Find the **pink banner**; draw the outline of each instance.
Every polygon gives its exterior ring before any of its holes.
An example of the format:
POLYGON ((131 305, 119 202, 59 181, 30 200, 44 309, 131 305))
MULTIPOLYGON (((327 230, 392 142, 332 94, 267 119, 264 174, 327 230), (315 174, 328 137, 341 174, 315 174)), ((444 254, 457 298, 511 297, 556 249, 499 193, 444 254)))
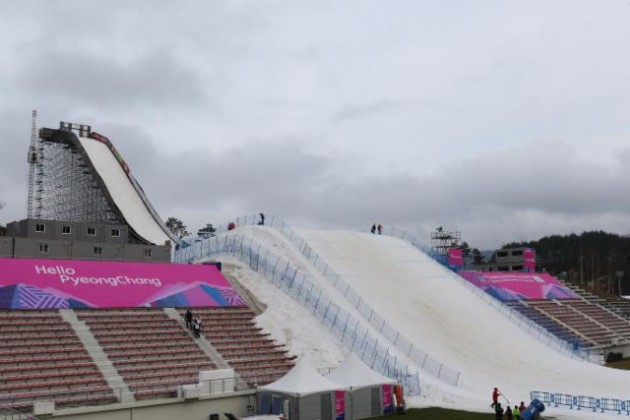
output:
POLYGON ((336 391, 335 392, 335 419, 338 420, 343 420, 345 417, 345 397, 346 393, 347 392, 338 390, 336 391))
POLYGON ((574 292, 563 285, 547 273, 502 272, 487 272, 463 271, 458 274, 464 278, 488 293, 503 301, 514 300, 541 299, 574 299, 578 297, 574 292))
POLYGON ((390 384, 386 384, 382 385, 382 410, 383 414, 389 413, 391 412, 393 408, 392 389, 392 385, 390 384))
POLYGON ((450 248, 448 251, 448 265, 451 267, 462 267, 464 264, 462 250, 458 248, 450 248))
POLYGON ((69 260, 0 259, 0 308, 27 309, 52 308, 71 308, 152 307, 245 306, 245 302, 225 278, 215 265, 190 265, 147 263, 104 262, 69 260))
POLYGON ((523 251, 525 271, 530 272, 534 272, 536 269, 536 254, 534 249, 528 248, 523 251))

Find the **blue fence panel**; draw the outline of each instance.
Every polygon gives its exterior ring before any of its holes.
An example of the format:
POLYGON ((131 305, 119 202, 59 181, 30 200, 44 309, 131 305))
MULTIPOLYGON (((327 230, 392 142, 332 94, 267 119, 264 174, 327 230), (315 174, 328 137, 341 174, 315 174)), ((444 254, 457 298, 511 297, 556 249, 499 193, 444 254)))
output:
POLYGON ((597 411, 597 410, 600 406, 600 401, 598 398, 587 396, 578 396, 578 407, 583 408, 591 409, 593 411, 597 411))
POLYGON ((622 401, 618 399, 605 398, 601 398, 600 401, 600 407, 602 412, 609 411, 614 411, 618 413, 619 414, 621 414, 622 410, 622 401))

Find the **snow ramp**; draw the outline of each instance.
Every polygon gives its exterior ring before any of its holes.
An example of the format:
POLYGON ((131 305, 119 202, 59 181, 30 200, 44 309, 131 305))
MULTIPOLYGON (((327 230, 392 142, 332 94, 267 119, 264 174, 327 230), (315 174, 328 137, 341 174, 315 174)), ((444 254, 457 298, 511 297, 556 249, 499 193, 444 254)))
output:
POLYGON ((438 359, 447 366, 460 371, 458 386, 454 389, 449 386, 449 392, 489 402, 492 389, 498 386, 513 402, 528 401, 531 390, 541 390, 576 395, 590 395, 624 399, 630 386, 630 374, 626 371, 610 369, 576 358, 550 347, 523 329, 496 306, 489 305, 479 294, 473 293, 456 275, 407 242, 391 237, 363 233, 304 230, 298 229, 299 233, 313 250, 338 274, 346 281, 363 300, 416 347, 438 359))

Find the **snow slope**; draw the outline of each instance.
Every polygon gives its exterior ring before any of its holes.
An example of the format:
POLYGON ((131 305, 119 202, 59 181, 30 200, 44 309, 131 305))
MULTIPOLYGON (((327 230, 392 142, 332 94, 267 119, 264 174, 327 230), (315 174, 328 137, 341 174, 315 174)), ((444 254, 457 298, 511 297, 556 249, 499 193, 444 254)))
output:
MULTIPOLYGON (((406 242, 394 238, 363 233, 303 230, 297 230, 316 252, 359 293, 362 298, 415 345, 454 369, 461 371, 461 379, 456 388, 421 374, 423 396, 410 401, 412 405, 454 406, 483 412, 489 410, 490 394, 494 386, 500 387, 512 404, 528 400, 530 390, 625 399, 630 388, 630 372, 606 368, 567 356, 539 342, 454 278, 452 273, 406 242)), ((257 274, 242 265, 242 280, 269 307, 261 317, 274 320, 264 325, 278 338, 290 336, 291 345, 299 349, 300 336, 318 337, 319 346, 339 348, 334 357, 318 360, 316 353, 309 355, 315 366, 328 368, 346 351, 330 333, 318 330, 311 335, 295 325, 309 325, 311 315, 290 306, 298 305, 281 291, 269 285, 257 274), (274 313, 281 310, 284 315, 274 317, 274 313), (286 313, 295 313, 295 317, 287 317, 286 313)), ((312 275, 313 282, 328 283, 279 232, 267 227, 242 227, 232 233, 243 233, 275 252, 289 259, 312 275)), ((549 407, 545 414, 552 414, 557 418, 612 418, 618 415, 581 412, 549 407)), ((321 287, 333 293, 325 283, 321 287)), ((307 351, 307 346, 301 346, 301 353, 307 351)))

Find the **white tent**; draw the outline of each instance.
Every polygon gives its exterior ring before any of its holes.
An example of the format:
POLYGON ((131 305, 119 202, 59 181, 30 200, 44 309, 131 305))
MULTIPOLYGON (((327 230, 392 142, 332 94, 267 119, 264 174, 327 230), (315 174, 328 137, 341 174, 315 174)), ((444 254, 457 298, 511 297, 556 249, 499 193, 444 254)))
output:
POLYGON ((352 352, 341 364, 327 375, 326 378, 335 382, 353 389, 375 386, 379 386, 383 384, 397 384, 396 380, 384 376, 372 370, 366 365, 352 352))
POLYGON ((348 390, 347 386, 326 378, 319 374, 307 361, 302 358, 296 364, 290 371, 277 381, 257 388, 259 392, 264 391, 280 393, 293 396, 305 396, 325 391, 338 390, 348 390))
POLYGON ((394 410, 393 393, 393 385, 397 384, 396 380, 384 376, 372 370, 366 365, 352 352, 344 361, 327 376, 327 378, 350 388, 350 411, 352 419, 358 419, 390 413, 394 410))
POLYGON ((258 401, 258 414, 277 414, 284 413, 291 420, 313 420, 317 419, 326 420, 342 420, 348 417, 345 410, 349 410, 347 387, 322 376, 303 359, 300 359, 294 367, 280 379, 272 383, 257 388, 258 401))

